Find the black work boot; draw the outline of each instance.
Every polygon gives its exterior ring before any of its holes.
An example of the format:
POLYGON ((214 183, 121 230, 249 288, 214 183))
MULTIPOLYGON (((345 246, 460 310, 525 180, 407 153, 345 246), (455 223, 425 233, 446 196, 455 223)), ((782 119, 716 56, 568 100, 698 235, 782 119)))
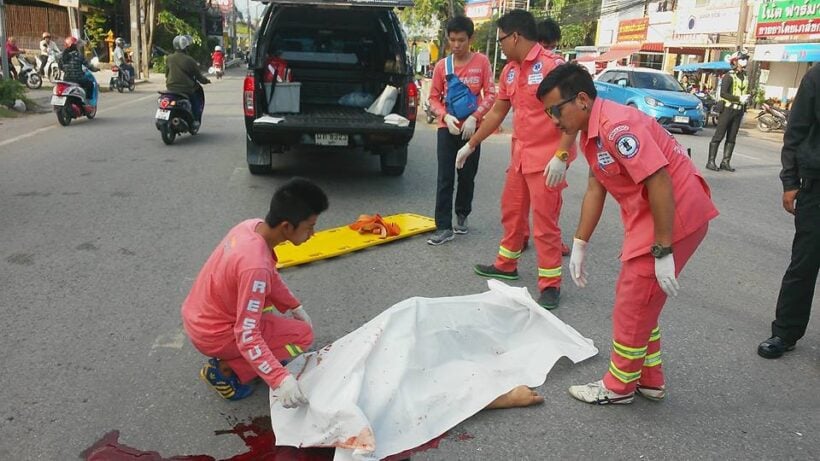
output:
POLYGON ((707 169, 715 171, 719 170, 718 166, 714 163, 717 155, 717 151, 721 142, 716 142, 712 141, 709 146, 708 160, 706 166, 707 169))
POLYGON ((732 166, 731 168, 730 163, 735 145, 735 143, 730 143, 726 142, 724 146, 723 158, 720 165, 719 169, 731 172, 737 171, 732 166))

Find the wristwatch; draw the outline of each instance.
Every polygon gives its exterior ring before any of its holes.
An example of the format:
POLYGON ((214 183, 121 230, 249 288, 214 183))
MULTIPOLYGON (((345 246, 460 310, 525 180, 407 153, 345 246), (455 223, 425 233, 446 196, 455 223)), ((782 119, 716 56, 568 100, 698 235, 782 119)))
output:
POLYGON ((650 253, 656 258, 662 258, 668 255, 672 254, 673 250, 671 246, 666 247, 656 243, 650 247, 650 253))
POLYGON ((569 155, 568 151, 564 150, 557 150, 554 155, 560 160, 566 162, 568 159, 569 155))

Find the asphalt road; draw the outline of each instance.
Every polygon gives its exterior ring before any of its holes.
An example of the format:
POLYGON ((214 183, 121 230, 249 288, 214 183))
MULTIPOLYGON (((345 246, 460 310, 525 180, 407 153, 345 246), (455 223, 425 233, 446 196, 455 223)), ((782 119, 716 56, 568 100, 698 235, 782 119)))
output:
MULTIPOLYGON (((206 454, 223 460, 246 450, 240 437, 214 434, 268 413, 268 394, 260 384, 252 397, 237 403, 222 401, 196 376, 204 359, 183 336, 178 310, 199 268, 224 233, 242 219, 264 216, 272 191, 293 174, 313 178, 329 193, 331 208, 319 218, 320 229, 345 225, 362 213, 433 213, 435 184, 435 130, 420 123, 410 149, 410 162, 403 178, 380 177, 377 158, 361 153, 290 152, 277 160, 277 174, 251 177, 245 163, 243 118, 240 105, 241 71, 233 70, 227 78, 206 88, 208 100, 203 128, 197 137, 183 136, 173 147, 164 146, 153 124, 156 83, 141 85, 134 94, 103 94, 97 119, 59 128, 52 113, 0 121, 0 341, 3 370, 0 405, 0 460, 72 460, 106 433, 118 429, 122 444, 163 455, 206 454)), ((572 400, 565 388, 600 378, 607 365, 621 229, 617 206, 610 201, 590 247, 588 288, 581 290, 565 280, 561 308, 554 313, 596 343, 603 353, 577 366, 562 359, 540 389, 546 404, 531 408, 482 412, 459 425, 439 447, 413 457, 420 460, 665 459, 816 459, 820 450, 820 337, 816 320, 796 350, 776 362, 757 357, 755 347, 768 336, 780 279, 789 260, 794 221, 780 207, 779 144, 743 134, 738 141, 734 174, 705 172, 721 215, 681 278, 681 295, 667 303, 661 323, 669 396, 661 404, 638 399, 627 407, 593 407, 572 400)), ((484 143, 470 234, 436 249, 419 236, 347 256, 284 270, 282 275, 312 316, 319 346, 345 335, 394 303, 411 296, 447 296, 485 291, 487 282, 472 273, 472 264, 492 262, 501 232, 498 203, 509 149, 509 135, 501 134, 484 143)), ((581 159, 571 167, 561 222, 569 242, 578 217, 588 169, 581 159)), ((678 135, 702 168, 711 130, 696 136, 678 135)), ((537 295, 534 252, 522 256, 520 285, 537 295)))

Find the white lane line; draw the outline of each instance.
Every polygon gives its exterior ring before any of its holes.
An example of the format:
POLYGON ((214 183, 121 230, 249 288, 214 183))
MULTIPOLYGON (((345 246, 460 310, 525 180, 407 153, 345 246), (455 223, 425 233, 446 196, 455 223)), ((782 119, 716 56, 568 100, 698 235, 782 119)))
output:
POLYGON ((179 350, 184 346, 185 336, 183 329, 179 329, 169 333, 163 334, 156 338, 149 353, 149 356, 153 354, 157 349, 175 349, 179 350))
MULTIPOLYGON (((25 139, 48 130, 59 126, 58 122, 52 125, 46 126, 4 141, 0 141, 0 147, 13 143, 19 140, 25 139)), ((147 95, 136 99, 131 100, 99 110, 98 113, 105 113, 123 106, 151 98, 157 97, 153 95, 147 95)))

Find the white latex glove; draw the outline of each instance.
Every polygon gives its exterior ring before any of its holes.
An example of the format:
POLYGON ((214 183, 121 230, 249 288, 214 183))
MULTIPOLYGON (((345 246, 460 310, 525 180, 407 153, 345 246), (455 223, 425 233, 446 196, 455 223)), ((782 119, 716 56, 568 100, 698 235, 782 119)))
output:
POLYGON ((447 127, 449 132, 453 135, 457 135, 461 134, 461 130, 458 126, 458 119, 454 116, 448 113, 449 114, 445 114, 443 119, 447 127))
POLYGON ((455 163, 457 169, 462 169, 468 157, 473 153, 475 149, 467 142, 463 147, 458 150, 455 163))
POLYGON ((557 156, 553 156, 544 171, 544 175, 546 178, 546 185, 549 187, 555 187, 561 183, 565 176, 567 168, 567 163, 561 160, 557 156))
POLYGON ((655 274, 658 282, 663 291, 669 296, 677 296, 678 290, 680 288, 675 275, 675 264, 673 255, 669 254, 661 258, 655 258, 655 274))
POLYGON ((747 104, 750 98, 750 95, 746 94, 745 94, 740 97, 740 101, 743 105, 747 104))
POLYGON ((300 305, 296 308, 292 309, 291 313, 295 319, 303 321, 307 323, 312 327, 312 322, 304 307, 300 305))
POLYGON ((280 384, 278 388, 276 388, 275 393, 282 404, 285 408, 295 408, 299 406, 308 404, 308 400, 302 392, 296 379, 292 375, 288 375, 280 384))
POLYGON ((570 275, 573 281, 577 286, 582 288, 586 286, 587 282, 587 273, 585 269, 585 260, 588 244, 589 243, 574 237, 569 265, 570 275))
POLYGON ((462 140, 468 140, 475 134, 477 123, 477 119, 471 115, 466 119, 462 125, 462 130, 461 132, 462 136, 462 140))

